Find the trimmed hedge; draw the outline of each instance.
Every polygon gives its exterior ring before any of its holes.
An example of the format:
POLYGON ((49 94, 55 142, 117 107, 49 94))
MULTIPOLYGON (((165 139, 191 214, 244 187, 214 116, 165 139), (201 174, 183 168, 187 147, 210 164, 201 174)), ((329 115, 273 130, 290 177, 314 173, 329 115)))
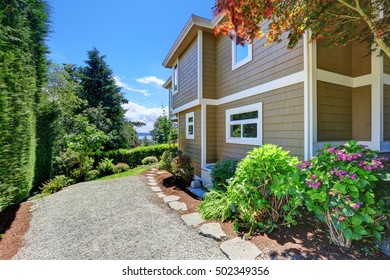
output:
POLYGON ((110 151, 102 152, 97 156, 100 162, 103 158, 107 158, 112 159, 115 164, 120 162, 128 164, 130 168, 133 168, 142 165, 142 161, 145 157, 154 156, 160 158, 165 151, 176 147, 178 146, 167 145, 169 144, 163 144, 159 145, 142 147, 138 147, 133 149, 121 149, 110 151))

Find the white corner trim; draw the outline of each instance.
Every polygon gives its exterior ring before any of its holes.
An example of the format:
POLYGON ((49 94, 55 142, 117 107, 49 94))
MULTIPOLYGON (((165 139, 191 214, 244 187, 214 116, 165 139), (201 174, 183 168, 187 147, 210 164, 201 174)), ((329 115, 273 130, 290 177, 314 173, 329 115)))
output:
POLYGON ((198 85, 197 83, 198 89, 198 99, 199 99, 203 97, 203 32, 202 30, 198 30, 197 50, 198 54, 198 70, 197 68, 198 74, 198 85))
POLYGON ((201 108, 201 166, 203 166, 206 164, 207 150, 206 146, 207 144, 207 128, 206 130, 207 116, 206 105, 202 105, 201 108))
POLYGON ((340 85, 353 88, 369 85, 372 83, 373 78, 373 74, 368 74, 363 76, 355 77, 346 76, 344 75, 335 73, 320 69, 317 69, 317 76, 318 80, 326 82, 340 85))

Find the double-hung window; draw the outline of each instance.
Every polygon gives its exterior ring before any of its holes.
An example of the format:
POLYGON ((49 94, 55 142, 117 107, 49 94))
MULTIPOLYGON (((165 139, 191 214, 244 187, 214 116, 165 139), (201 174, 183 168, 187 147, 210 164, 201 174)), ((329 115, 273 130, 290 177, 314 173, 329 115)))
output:
POLYGON ((235 35, 233 38, 232 43, 232 70, 234 70, 247 63, 251 61, 252 59, 252 44, 250 44, 242 40, 239 36, 235 35))
POLYGON ((175 94, 178 90, 178 63, 176 63, 173 68, 172 82, 172 86, 173 94, 175 94))
POLYGON ((229 143, 243 144, 256 145, 262 145, 262 102, 249 105, 226 110, 226 142, 229 143))
POLYGON ((186 114, 186 139, 194 139, 194 112, 191 112, 186 114))

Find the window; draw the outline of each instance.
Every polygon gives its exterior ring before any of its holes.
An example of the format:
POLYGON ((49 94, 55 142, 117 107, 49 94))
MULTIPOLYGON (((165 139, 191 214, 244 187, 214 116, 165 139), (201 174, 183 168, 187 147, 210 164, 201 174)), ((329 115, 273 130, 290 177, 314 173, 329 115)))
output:
POLYGON ((252 59, 252 44, 249 44, 241 39, 240 37, 236 36, 235 35, 232 41, 232 70, 234 70, 247 63, 251 61, 252 59))
POLYGON ((175 94, 178 90, 178 65, 177 62, 173 68, 172 83, 173 94, 175 94))
POLYGON ((262 145, 262 102, 260 102, 255 104, 226 110, 226 142, 229 143, 243 144, 256 145, 262 145))
POLYGON ((186 139, 194 139, 194 112, 191 112, 186 114, 186 139))

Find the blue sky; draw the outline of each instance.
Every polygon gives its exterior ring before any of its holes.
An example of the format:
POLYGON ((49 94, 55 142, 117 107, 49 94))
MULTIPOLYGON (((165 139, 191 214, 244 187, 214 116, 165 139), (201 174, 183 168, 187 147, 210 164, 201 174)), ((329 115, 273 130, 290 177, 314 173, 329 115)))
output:
POLYGON ((161 83, 167 79, 172 72, 168 69, 164 69, 161 64, 166 55, 192 13, 207 18, 212 18, 212 10, 215 0, 140 0, 47 0, 52 9, 51 20, 51 27, 52 31, 47 41, 50 52, 48 58, 57 63, 72 63, 82 66, 87 58, 87 51, 95 47, 104 55, 117 80, 117 84, 121 86, 129 103, 125 106, 128 111, 126 115, 130 120, 146 122, 147 126, 140 128, 138 132, 146 132, 152 129, 154 120, 162 113, 161 106, 168 107, 168 92, 161 87, 161 83))

